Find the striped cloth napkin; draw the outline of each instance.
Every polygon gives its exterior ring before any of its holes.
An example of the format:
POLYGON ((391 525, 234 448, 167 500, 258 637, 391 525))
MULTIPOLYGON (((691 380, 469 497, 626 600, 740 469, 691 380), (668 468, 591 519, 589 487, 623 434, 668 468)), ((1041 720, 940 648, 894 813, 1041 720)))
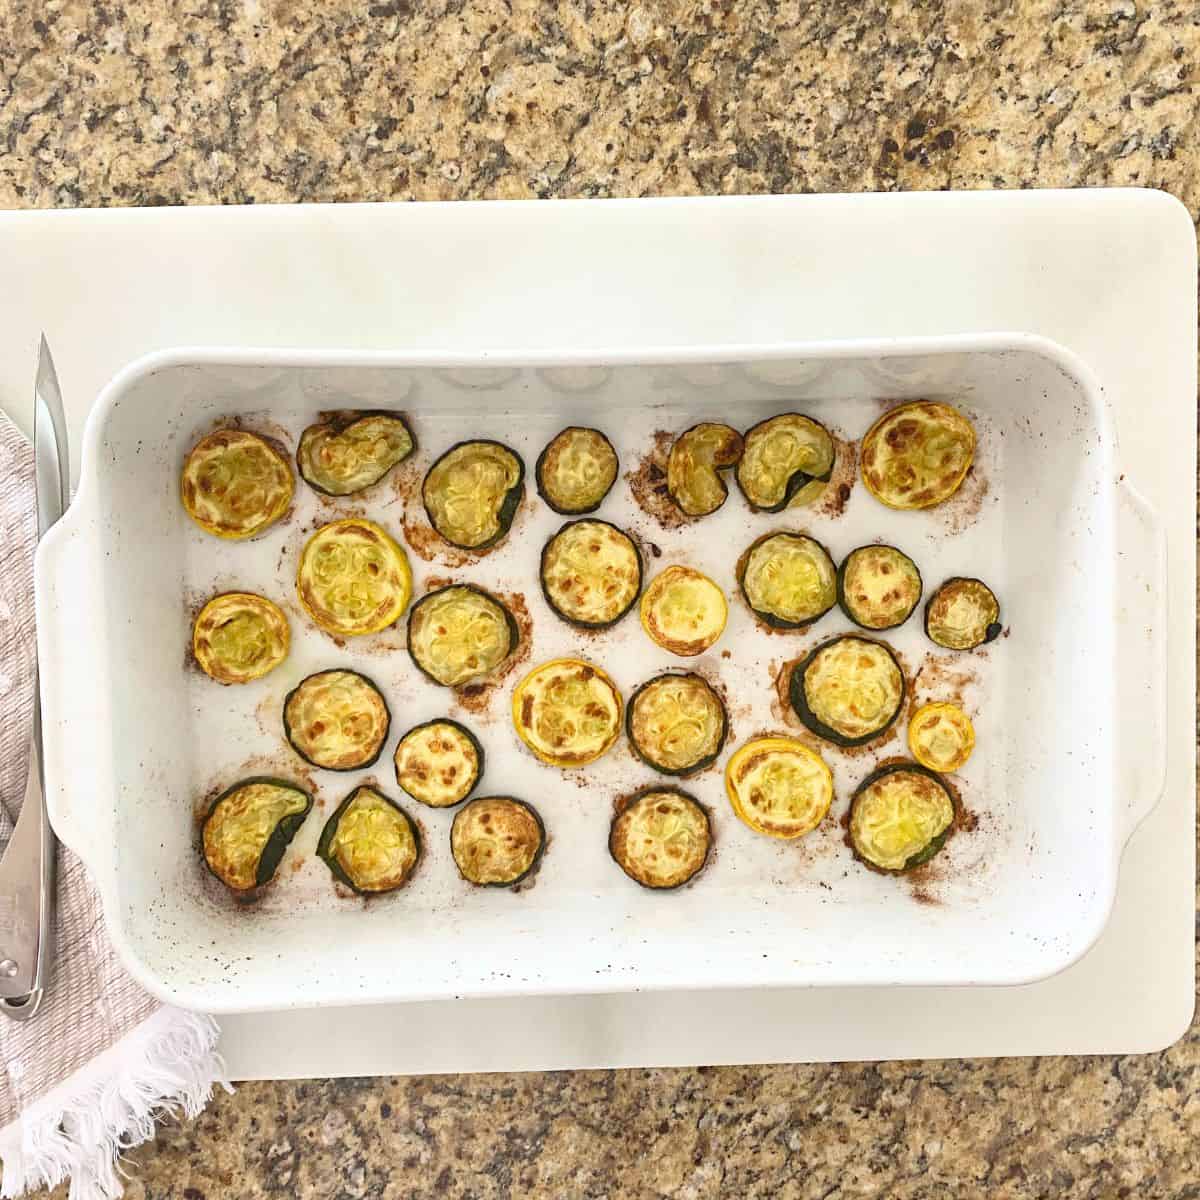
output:
MULTIPOLYGON (((54 963, 40 1011, 26 1023, 0 1016, 0 1164, 0 1197, 15 1197, 38 1187, 52 1187, 70 1178, 70 1200, 108 1200, 123 1193, 119 1160, 121 1152, 153 1136, 155 1120, 167 1112, 198 1115, 218 1082, 229 1089, 217 1047, 218 1028, 212 1018, 160 1005, 125 974, 106 936, 100 901, 81 862, 66 848, 59 847, 54 963)), ((7 417, 0 413, 0 526, 6 533, 0 548, 0 848, 8 843, 24 794, 32 707, 35 636, 33 566, 36 531, 32 447, 7 417)))

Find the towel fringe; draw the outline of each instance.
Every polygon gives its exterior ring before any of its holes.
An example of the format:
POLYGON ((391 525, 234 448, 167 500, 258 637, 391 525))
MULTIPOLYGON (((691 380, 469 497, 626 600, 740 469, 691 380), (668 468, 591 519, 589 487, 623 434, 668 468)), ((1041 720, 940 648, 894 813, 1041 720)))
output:
POLYGON ((16 1198, 37 1187, 52 1188, 70 1178, 69 1200, 115 1200, 125 1191, 120 1161, 124 1152, 154 1137, 156 1121, 165 1115, 198 1116, 217 1085, 233 1091, 217 1046, 219 1028, 212 1017, 165 1006, 69 1079, 46 1094, 0 1132, 0 1160, 3 1164, 0 1198, 16 1198))

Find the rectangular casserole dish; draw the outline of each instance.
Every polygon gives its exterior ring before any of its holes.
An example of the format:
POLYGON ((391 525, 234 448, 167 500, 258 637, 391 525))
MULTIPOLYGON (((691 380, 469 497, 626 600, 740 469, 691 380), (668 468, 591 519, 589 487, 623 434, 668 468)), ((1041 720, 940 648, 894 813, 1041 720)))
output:
POLYGON ((38 551, 38 612, 50 811, 57 833, 89 866, 102 893, 109 932, 129 970, 153 993, 184 1006, 215 1011, 529 993, 799 985, 1021 983, 1051 975, 1084 954, 1108 919, 1123 844, 1162 791, 1162 548, 1159 523, 1121 475, 1100 386, 1067 350, 1026 334, 627 353, 463 356, 187 349, 152 355, 125 368, 103 392, 88 419, 78 498, 38 551), (960 696, 975 719, 979 746, 961 776, 964 803, 978 819, 915 881, 877 876, 853 862, 838 824, 854 786, 880 758, 904 753, 904 720, 874 756, 824 750, 837 790, 831 819, 798 844, 753 835, 729 811, 718 769, 683 785, 714 812, 716 855, 694 885, 667 895, 639 890, 608 859, 606 838, 614 798, 656 781, 623 744, 587 769, 566 773, 538 764, 518 743, 507 713, 512 684, 533 663, 573 652, 603 665, 627 697, 648 676, 685 663, 655 649, 631 614, 607 633, 582 636, 553 617, 536 586, 539 548, 562 522, 531 489, 509 538, 491 555, 464 564, 429 547, 414 481, 454 441, 485 435, 508 442, 531 469, 543 444, 567 423, 605 429, 632 473, 658 433, 717 418, 740 428, 792 408, 822 420, 845 439, 859 438, 889 400, 945 398, 970 413, 981 436, 975 475, 943 510, 891 512, 854 485, 846 502, 754 516, 736 492, 718 513, 684 529, 662 529, 638 507, 622 477, 597 514, 653 543, 646 570, 684 561, 714 576, 731 596, 728 630, 700 663, 727 691, 733 733, 719 764, 749 735, 788 727, 772 681, 782 664, 850 624, 835 610, 805 634, 764 634, 735 595, 733 562, 753 537, 774 527, 809 530, 836 558, 876 537, 902 546, 920 565, 928 591, 950 574, 981 575, 997 591, 1009 636, 954 663, 925 640, 918 615, 889 635, 924 700, 960 696), (408 888, 370 903, 339 898, 312 852, 325 816, 364 777, 396 796, 389 754, 405 728, 443 713, 466 721, 489 752, 483 791, 517 794, 538 806, 552 840, 534 885, 518 894, 469 888, 456 874, 447 845, 450 814, 405 806, 424 826, 426 857, 408 888), (401 627, 337 647, 306 620, 293 599, 296 555, 315 523, 362 510, 408 544, 418 597, 430 582, 454 577, 523 596, 533 625, 529 656, 479 712, 463 713, 408 660, 401 627), (193 809, 201 798, 247 774, 297 775, 298 762, 278 732, 282 698, 306 673, 341 664, 363 671, 379 683, 393 711, 392 735, 375 769, 351 775, 312 772, 319 806, 291 846, 275 883, 254 907, 238 907, 211 885, 197 854, 193 809), (329 504, 298 483, 293 517, 249 543, 222 543, 196 530, 178 503, 178 470, 194 439, 231 416, 294 444, 321 410, 358 407, 406 411, 420 450, 364 500, 329 504), (262 681, 228 690, 184 667, 192 612, 203 597, 235 587, 263 592, 288 610, 294 644, 288 661, 262 681), (1126 611, 1149 615, 1118 639, 1126 611))

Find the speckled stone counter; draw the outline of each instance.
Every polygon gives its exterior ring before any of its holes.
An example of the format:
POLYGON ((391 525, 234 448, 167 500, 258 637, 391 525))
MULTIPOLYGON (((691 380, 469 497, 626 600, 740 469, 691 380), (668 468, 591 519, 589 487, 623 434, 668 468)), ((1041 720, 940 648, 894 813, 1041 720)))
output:
MULTIPOLYGON (((5 207, 668 194, 1136 184, 1166 188, 1200 212, 1200 11, 1194 2, 941 0, 713 3, 495 0, 324 0, 10 0, 0 5, 0 204, 5 207)), ((1155 1057, 678 1070, 246 1085, 189 1125, 165 1124, 156 1141, 131 1155, 133 1200, 215 1200, 219 1197, 806 1197, 1200 1197, 1200 1039, 1195 1030, 1175 1047, 1155 1057)))

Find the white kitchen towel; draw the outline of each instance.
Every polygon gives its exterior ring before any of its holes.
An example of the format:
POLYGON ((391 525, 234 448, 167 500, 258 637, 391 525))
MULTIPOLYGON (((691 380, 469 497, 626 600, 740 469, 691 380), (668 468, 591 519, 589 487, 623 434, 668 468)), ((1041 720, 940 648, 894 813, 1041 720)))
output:
MULTIPOLYGON (((210 1099, 215 1083, 229 1087, 217 1048, 218 1028, 212 1018, 160 1005, 124 973, 106 936, 99 898, 77 856, 59 847, 53 967, 40 1011, 29 1021, 19 1023, 0 1014, 0 1164, 0 1197, 16 1197, 37 1187, 53 1187, 69 1177, 71 1200, 109 1200, 123 1192, 119 1160, 121 1152, 152 1137, 156 1119, 168 1112, 194 1117, 210 1099)), ((33 557, 36 540, 32 447, 6 416, 0 413, 0 598, 0 846, 6 845, 24 797, 34 682, 35 628, 33 594, 33 557)))

